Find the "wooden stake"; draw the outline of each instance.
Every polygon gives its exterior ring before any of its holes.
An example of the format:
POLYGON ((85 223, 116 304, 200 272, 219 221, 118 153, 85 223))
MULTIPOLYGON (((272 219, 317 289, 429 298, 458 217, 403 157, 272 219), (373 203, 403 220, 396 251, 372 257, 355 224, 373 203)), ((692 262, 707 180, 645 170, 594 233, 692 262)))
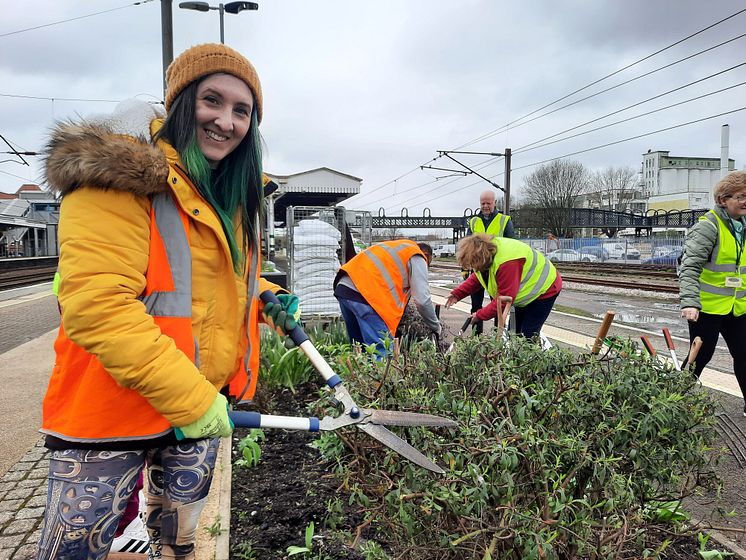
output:
POLYGON ((591 352, 594 356, 598 354, 605 338, 615 317, 615 313, 611 311, 607 311, 605 315, 592 348, 591 352))

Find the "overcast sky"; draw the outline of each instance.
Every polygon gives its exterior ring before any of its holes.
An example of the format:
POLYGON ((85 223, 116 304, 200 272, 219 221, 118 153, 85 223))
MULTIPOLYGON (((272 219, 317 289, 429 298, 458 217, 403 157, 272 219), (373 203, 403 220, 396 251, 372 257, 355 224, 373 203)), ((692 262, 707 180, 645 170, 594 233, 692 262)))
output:
MULTIPOLYGON (((512 182, 514 195, 519 197, 524 176, 537 168, 530 164, 745 107, 746 85, 571 139, 521 153, 519 148, 742 63, 735 69, 567 133, 574 134, 746 82, 746 36, 592 98, 558 110, 562 106, 702 51, 746 32, 746 12, 508 127, 504 126, 568 94, 745 8, 746 0, 529 0, 508 2, 495 0, 262 0, 258 10, 225 15, 225 42, 247 56, 257 68, 264 91, 264 119, 260 129, 266 142, 265 170, 283 175, 325 166, 363 179, 362 194, 346 202, 345 207, 397 214, 406 206, 413 217, 429 207, 434 215, 461 215, 464 208, 477 206, 479 193, 490 185, 474 175, 436 179, 448 172, 418 169, 422 163, 452 169, 458 165, 443 158, 430 162, 441 149, 501 153, 506 146, 514 150, 512 182)), ((39 151, 54 120, 110 111, 115 103, 64 101, 64 97, 93 100, 162 99, 161 6, 158 0, 133 5, 125 0, 0 0, 0 134, 21 150, 39 151), (23 32, 18 31, 116 8, 122 9, 23 32), (28 99, 16 95, 56 99, 28 99)), ((672 155, 720 157, 721 124, 731 124, 730 153, 738 168, 746 167, 746 110, 572 156, 592 170, 612 165, 639 168, 643 151, 668 149, 672 155)), ((192 45, 219 40, 219 13, 182 10, 173 2, 174 54, 192 45)), ((41 175, 37 157, 28 157, 29 167, 6 161, 0 164, 0 191, 13 192, 24 182, 36 182, 41 175)), ((461 154, 456 158, 502 186, 503 159, 461 154)), ((0 161, 15 157, 0 153, 0 161)))

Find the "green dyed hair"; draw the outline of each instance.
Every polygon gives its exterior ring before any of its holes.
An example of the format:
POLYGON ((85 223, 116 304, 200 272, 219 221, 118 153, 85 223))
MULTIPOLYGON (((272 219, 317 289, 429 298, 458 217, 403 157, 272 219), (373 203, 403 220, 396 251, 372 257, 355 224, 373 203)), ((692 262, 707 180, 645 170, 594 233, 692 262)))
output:
POLYGON ((187 173, 199 192, 218 214, 229 245, 235 272, 241 273, 245 265, 246 255, 249 250, 256 251, 259 247, 259 226, 262 216, 262 154, 256 107, 252 111, 249 131, 236 149, 223 159, 216 170, 211 169, 196 140, 196 92, 201 79, 189 84, 174 100, 163 126, 155 138, 167 139, 178 152, 187 173), (244 237, 238 243, 233 220, 238 215, 244 237))

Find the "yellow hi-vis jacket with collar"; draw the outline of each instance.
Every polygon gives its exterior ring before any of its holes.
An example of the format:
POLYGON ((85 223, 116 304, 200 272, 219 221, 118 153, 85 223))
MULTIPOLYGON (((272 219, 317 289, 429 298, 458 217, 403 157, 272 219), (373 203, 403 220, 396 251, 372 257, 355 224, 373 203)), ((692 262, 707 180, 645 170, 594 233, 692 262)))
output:
POLYGON ((717 241, 711 253, 708 261, 704 265, 699 278, 700 303, 702 312, 717 315, 726 315, 732 312, 736 317, 746 313, 746 259, 744 255, 743 244, 739 245, 735 237, 723 219, 711 210, 699 219, 710 222, 718 231, 717 241), (728 277, 741 279, 741 287, 726 287, 726 281, 728 277))
POLYGON ((497 297, 498 289, 496 278, 498 268, 507 261, 525 258, 518 291, 513 305, 517 307, 524 307, 546 292, 556 280, 557 272, 553 264, 542 254, 523 242, 509 238, 495 237, 493 241, 497 248, 497 252, 488 272, 486 281, 482 272, 475 272, 477 279, 493 299, 497 297))
POLYGON ((511 218, 509 215, 498 212, 492 220, 486 229, 481 216, 474 216, 469 221, 469 227, 472 234, 479 233, 485 233, 503 237, 508 223, 511 218))

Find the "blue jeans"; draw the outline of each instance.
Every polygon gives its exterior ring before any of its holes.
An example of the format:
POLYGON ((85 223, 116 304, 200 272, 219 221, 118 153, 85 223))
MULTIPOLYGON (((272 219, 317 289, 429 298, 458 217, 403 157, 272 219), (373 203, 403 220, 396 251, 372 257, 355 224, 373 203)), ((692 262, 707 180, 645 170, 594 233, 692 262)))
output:
POLYGON ((386 356, 384 340, 393 338, 386 324, 383 320, 368 303, 337 297, 351 344, 357 342, 364 345, 375 344, 379 360, 386 356))

